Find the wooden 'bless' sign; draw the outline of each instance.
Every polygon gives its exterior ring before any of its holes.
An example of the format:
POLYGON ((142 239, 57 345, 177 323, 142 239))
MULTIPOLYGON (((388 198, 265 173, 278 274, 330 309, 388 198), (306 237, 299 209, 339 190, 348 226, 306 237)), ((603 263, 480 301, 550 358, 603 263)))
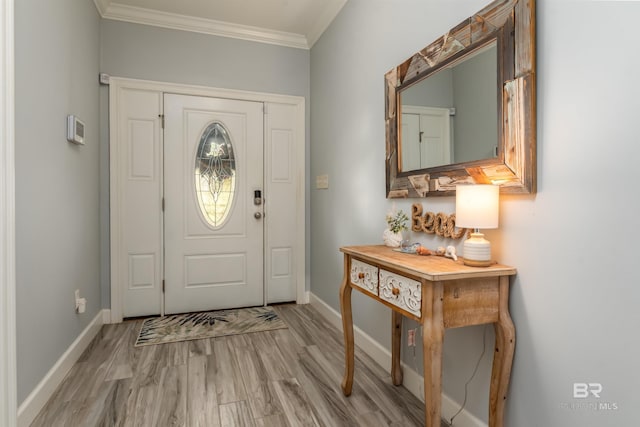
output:
POLYGON ((444 213, 425 212, 423 215, 423 209, 421 204, 412 204, 412 231, 417 232, 423 232, 449 238, 458 239, 464 236, 468 229, 464 228, 460 228, 456 229, 455 222, 455 214, 448 215, 444 213))

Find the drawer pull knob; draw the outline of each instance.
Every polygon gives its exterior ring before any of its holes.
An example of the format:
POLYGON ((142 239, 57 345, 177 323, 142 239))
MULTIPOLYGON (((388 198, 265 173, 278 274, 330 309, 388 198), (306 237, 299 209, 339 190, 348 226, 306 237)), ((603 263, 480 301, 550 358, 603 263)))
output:
POLYGON ((361 272, 358 274, 358 278, 360 279, 364 279, 365 275, 363 272, 361 272))
POLYGON ((392 288, 392 293, 394 296, 398 296, 400 292, 400 289, 395 287, 392 288))

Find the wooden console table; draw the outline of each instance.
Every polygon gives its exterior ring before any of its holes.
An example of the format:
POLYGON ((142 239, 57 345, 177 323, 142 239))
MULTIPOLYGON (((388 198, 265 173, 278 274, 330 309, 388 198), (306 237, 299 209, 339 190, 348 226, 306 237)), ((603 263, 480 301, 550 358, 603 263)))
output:
POLYGON ((339 249, 344 253, 344 276, 340 291, 341 310, 345 342, 346 364, 342 387, 343 393, 348 397, 352 391, 354 368, 354 343, 351 298, 351 290, 355 289, 391 308, 392 312, 392 362, 391 375, 394 386, 402 384, 403 376, 400 360, 402 316, 414 319, 423 325, 423 352, 425 403, 425 426, 430 427, 440 427, 441 416, 442 348, 445 328, 451 328, 490 323, 494 324, 496 338, 490 388, 489 415, 489 427, 503 427, 503 415, 515 346, 515 329, 508 310, 509 290, 509 276, 516 274, 515 268, 497 264, 484 268, 468 267, 459 261, 437 256, 423 256, 400 253, 384 246, 350 246, 339 249))

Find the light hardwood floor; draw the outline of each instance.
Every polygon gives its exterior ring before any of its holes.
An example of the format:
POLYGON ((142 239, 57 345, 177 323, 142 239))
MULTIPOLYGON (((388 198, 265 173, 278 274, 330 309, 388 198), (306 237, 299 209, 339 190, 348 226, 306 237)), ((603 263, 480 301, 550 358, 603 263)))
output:
POLYGON ((276 312, 289 325, 288 329, 177 343, 140 347, 134 347, 141 319, 105 326, 34 421, 33 426, 197 426, 201 427, 252 426, 260 427, 335 426, 423 426, 424 405, 404 388, 391 385, 390 375, 360 350, 356 349, 355 381, 352 396, 344 398, 340 387, 344 366, 343 336, 309 305, 275 305, 276 312))

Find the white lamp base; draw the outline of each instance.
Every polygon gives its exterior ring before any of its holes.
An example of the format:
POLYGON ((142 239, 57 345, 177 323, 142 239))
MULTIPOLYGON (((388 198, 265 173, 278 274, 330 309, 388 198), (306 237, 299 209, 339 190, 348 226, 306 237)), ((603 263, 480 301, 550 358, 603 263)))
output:
POLYGON ((470 238, 465 241, 463 245, 463 262, 465 265, 477 267, 487 267, 492 264, 491 257, 491 245, 489 241, 485 239, 483 234, 479 232, 472 232, 470 238))

